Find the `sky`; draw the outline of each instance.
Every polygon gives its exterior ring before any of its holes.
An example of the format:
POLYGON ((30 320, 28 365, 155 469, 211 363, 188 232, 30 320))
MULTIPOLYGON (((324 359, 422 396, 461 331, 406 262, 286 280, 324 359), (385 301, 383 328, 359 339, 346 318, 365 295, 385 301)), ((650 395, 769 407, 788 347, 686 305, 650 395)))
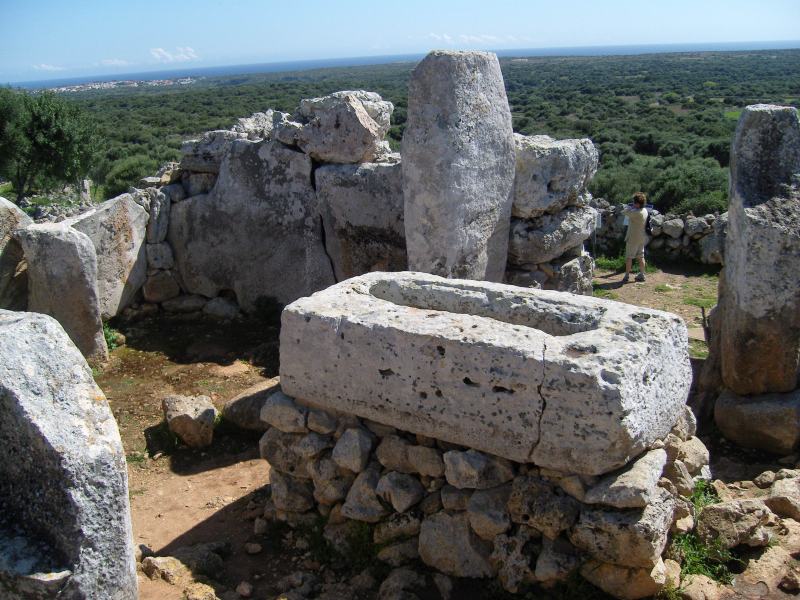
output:
POLYGON ((178 67, 202 67, 331 58, 423 53, 435 48, 502 49, 621 45, 780 41, 800 39, 800 0, 400 0, 393 2, 350 0, 301 0, 296 2, 263 0, 0 0, 0 22, 4 23, 0 44, 0 83, 172 69, 178 67))

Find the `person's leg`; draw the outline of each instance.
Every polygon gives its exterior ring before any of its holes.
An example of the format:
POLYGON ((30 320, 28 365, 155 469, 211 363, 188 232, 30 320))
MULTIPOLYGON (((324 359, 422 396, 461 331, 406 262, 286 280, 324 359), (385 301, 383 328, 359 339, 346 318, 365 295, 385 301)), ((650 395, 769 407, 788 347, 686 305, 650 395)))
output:
POLYGON ((630 258, 626 257, 625 264, 625 274, 622 281, 624 283, 626 283, 629 279, 632 267, 632 258, 630 258))
POLYGON ((645 267, 646 267, 645 263, 644 254, 642 253, 638 255, 639 273, 636 278, 637 281, 645 281, 645 267))

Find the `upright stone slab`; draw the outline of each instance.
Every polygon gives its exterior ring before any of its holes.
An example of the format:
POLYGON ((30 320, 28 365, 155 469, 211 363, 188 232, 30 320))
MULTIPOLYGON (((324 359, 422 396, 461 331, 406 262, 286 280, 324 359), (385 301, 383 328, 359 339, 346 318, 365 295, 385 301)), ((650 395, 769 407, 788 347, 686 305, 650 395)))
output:
POLYGON ((373 273, 353 278, 287 306, 282 315, 280 379, 283 392, 327 410, 349 413, 394 427, 479 450, 519 462, 532 463, 565 472, 598 475, 620 467, 668 433, 683 411, 691 379, 686 328, 683 320, 672 314, 599 299, 491 283, 444 279, 430 274, 408 273, 373 273))
POLYGON ((0 464, 0 597, 11 600, 35 598, 136 600, 137 584, 129 506, 126 461, 117 426, 102 391, 96 386, 88 365, 59 324, 47 315, 0 310, 0 443, 4 457, 0 464))
POLYGON ((27 306, 27 270, 22 249, 12 235, 15 230, 30 225, 33 221, 21 210, 14 204, 4 198, 0 197, 0 309, 25 310, 27 306))
POLYGON ((798 387, 800 372, 800 233, 800 123, 796 108, 754 104, 744 109, 737 128, 732 147, 729 215, 725 251, 725 278, 720 290, 721 321, 720 342, 722 379, 725 387, 740 395, 788 392, 798 387))
POLYGON ((403 212, 402 167, 400 163, 390 164, 366 163, 357 165, 325 165, 316 170, 315 179, 325 233, 325 245, 334 267, 336 277, 339 281, 371 271, 403 271, 407 265, 403 212))
POLYGON ((28 266, 29 280, 28 310, 52 316, 60 323, 73 342, 88 360, 103 362, 109 357, 102 326, 97 280, 97 259, 94 245, 89 237, 64 223, 53 224, 35 224, 17 232, 16 237, 22 246, 28 266))
POLYGON ((93 209, 65 222, 88 236, 94 245, 97 257, 97 282, 101 314, 103 318, 108 319, 120 314, 133 300, 136 293, 144 284, 147 274, 147 264, 145 250, 145 239, 148 220, 148 213, 136 202, 130 194, 124 194, 105 202, 93 209))
POLYGON ((175 263, 185 292, 215 297, 223 290, 234 290, 238 302, 245 311, 253 311, 261 297, 271 297, 284 304, 334 283, 330 260, 325 253, 316 196, 311 181, 311 158, 276 141, 260 141, 234 140, 223 161, 216 186, 210 194, 193 197, 171 205, 168 239, 173 249, 175 263))
POLYGON ((402 149, 405 202, 405 227, 410 269, 448 277, 496 281, 503 280, 506 259, 515 167, 515 154, 510 112, 497 57, 492 53, 433 51, 414 69, 409 86, 408 115, 402 149))

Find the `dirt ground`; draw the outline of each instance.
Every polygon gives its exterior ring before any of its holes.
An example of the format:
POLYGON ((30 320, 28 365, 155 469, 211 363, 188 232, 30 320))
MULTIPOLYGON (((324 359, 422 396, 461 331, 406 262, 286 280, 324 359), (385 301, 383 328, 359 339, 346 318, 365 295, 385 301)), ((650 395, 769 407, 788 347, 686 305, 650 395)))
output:
MULTIPOLYGON (((208 395, 219 409, 225 401, 249 387, 278 374, 278 320, 273 317, 222 324, 174 318, 157 317, 130 323, 113 323, 126 336, 126 344, 111 351, 111 362, 95 375, 98 383, 106 394, 118 423, 128 460, 130 493, 135 542, 146 545, 157 554, 167 554, 176 547, 202 542, 228 541, 232 553, 220 580, 228 591, 245 579, 255 586, 253 598, 265 598, 278 593, 274 582, 302 566, 320 570, 304 553, 287 551, 282 545, 281 532, 254 537, 252 522, 263 503, 264 485, 268 483, 269 466, 258 457, 258 433, 244 433, 223 424, 215 432, 215 443, 203 452, 181 447, 164 426, 160 400, 169 394, 208 395), (244 543, 258 541, 265 549, 254 556, 244 552, 244 543)), ((693 336, 702 339, 701 305, 711 305, 716 297, 717 277, 713 272, 673 272, 665 269, 647 274, 647 282, 620 285, 621 274, 602 270, 595 273, 595 295, 674 312, 685 318, 693 336)), ((152 581, 140 574, 140 599, 147 600, 182 598, 182 589, 160 581, 152 581)), ((694 351, 702 353, 704 345, 700 341, 694 351)))

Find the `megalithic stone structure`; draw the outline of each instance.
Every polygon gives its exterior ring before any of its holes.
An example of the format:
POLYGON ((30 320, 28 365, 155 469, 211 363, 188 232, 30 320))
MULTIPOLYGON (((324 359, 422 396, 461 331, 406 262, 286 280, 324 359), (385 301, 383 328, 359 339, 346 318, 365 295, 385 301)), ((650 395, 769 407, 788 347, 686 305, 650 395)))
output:
POLYGON ((743 111, 732 144, 729 219, 725 251, 725 276, 720 287, 720 348, 722 381, 724 386, 740 396, 790 391, 797 388, 800 371, 800 215, 800 123, 796 108, 754 104, 743 111))
POLYGON ((515 169, 515 152, 511 116, 498 59, 495 54, 483 52, 433 51, 419 63, 412 74, 409 86, 407 123, 402 145, 405 206, 405 231, 410 269, 453 278, 502 281, 506 260, 515 169))

